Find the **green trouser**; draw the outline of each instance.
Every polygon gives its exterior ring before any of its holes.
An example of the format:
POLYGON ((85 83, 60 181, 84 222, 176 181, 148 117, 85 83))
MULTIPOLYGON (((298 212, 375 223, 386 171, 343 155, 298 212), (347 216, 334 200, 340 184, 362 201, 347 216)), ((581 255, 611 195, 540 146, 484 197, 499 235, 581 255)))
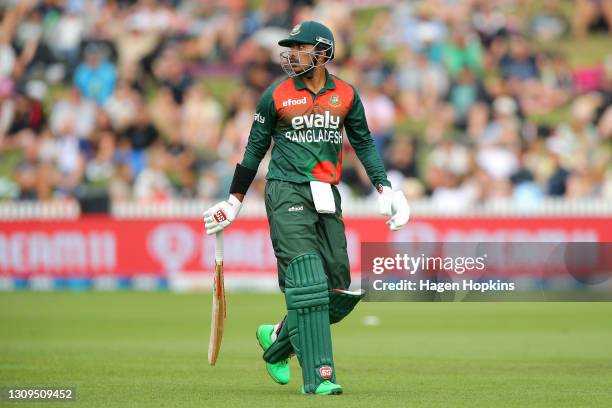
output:
POLYGON ((267 180, 265 195, 265 203, 268 221, 270 226, 272 244, 277 259, 278 279, 281 291, 285 292, 285 282, 286 270, 291 260, 300 255, 307 253, 314 253, 320 255, 328 282, 329 289, 347 289, 350 284, 350 275, 344 224, 342 217, 340 196, 336 187, 332 186, 336 207, 336 214, 321 214, 317 212, 314 205, 309 183, 301 184, 277 180, 267 180))

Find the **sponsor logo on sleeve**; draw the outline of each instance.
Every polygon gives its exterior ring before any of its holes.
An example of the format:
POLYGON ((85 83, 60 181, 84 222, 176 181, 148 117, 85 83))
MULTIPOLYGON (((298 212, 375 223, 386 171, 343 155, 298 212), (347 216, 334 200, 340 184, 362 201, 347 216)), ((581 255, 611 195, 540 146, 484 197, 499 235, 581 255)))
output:
POLYGON ((256 114, 255 112, 254 119, 255 121, 260 123, 263 124, 265 123, 265 116, 261 115, 258 111, 256 114))

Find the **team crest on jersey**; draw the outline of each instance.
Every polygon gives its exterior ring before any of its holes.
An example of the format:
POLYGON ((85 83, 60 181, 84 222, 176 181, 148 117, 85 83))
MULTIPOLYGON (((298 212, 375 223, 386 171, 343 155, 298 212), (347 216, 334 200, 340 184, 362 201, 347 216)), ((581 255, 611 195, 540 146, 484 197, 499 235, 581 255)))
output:
POLYGON ((329 102, 331 106, 336 106, 340 105, 340 99, 338 95, 331 95, 330 98, 329 102))
POLYGON ((301 25, 302 24, 296 24, 298 25, 294 26, 290 33, 290 36, 294 36, 300 33, 301 25))

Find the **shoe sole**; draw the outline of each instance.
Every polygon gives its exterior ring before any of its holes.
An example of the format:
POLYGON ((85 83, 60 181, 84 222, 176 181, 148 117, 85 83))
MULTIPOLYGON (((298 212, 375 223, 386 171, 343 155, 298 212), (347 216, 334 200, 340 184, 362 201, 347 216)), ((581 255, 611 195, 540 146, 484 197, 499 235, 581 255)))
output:
POLYGON ((315 393, 307 394, 303 391, 303 387, 302 389, 302 394, 305 395, 340 395, 343 393, 343 389, 336 389, 329 391, 331 392, 323 393, 315 393))
POLYGON ((341 388, 337 388, 339 389, 333 389, 330 391, 326 393, 323 393, 319 394, 315 393, 314 395, 339 395, 343 393, 343 389, 341 388))

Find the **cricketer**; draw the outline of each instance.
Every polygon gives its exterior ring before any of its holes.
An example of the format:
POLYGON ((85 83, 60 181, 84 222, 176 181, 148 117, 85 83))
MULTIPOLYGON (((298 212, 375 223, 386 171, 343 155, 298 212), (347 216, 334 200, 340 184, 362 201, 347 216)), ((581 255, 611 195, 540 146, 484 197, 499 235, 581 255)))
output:
POLYGON ((265 205, 272 243, 277 261, 279 287, 285 296, 287 312, 281 323, 259 326, 256 332, 268 373, 278 384, 287 384, 290 379, 289 358, 295 353, 302 369, 303 393, 324 395, 341 394, 343 390, 337 381, 333 358, 330 325, 338 322, 348 315, 363 296, 363 292, 349 292, 350 278, 349 262, 340 197, 337 187, 341 177, 343 129, 379 195, 379 208, 382 215, 390 217, 387 223, 391 230, 398 230, 407 223, 410 215, 409 205, 403 193, 392 189, 368 128, 363 107, 355 87, 329 73, 325 66, 334 56, 334 37, 330 30, 319 22, 307 21, 295 26, 287 37, 278 44, 289 49, 281 53, 281 64, 288 77, 268 87, 259 101, 242 162, 237 164, 227 200, 218 203, 203 213, 207 234, 214 234, 229 226, 239 214, 245 194, 255 177, 259 165, 274 139, 265 192, 265 205))

